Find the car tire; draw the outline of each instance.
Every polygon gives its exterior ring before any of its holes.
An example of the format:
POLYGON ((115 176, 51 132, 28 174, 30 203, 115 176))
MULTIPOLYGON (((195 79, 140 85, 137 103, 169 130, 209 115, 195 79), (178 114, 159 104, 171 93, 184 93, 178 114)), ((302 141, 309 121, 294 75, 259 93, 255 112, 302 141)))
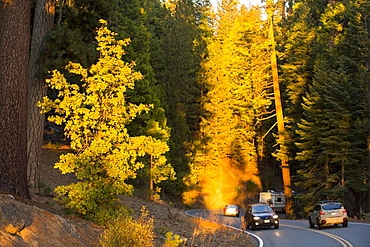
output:
POLYGON ((322 229, 322 227, 320 223, 318 221, 317 224, 317 228, 318 230, 322 229))
POLYGON ((314 228, 315 225, 312 223, 310 219, 309 220, 309 226, 310 228, 314 228))
POLYGON ((348 227, 348 221, 345 221, 342 223, 343 227, 348 227))
POLYGON ((279 229, 279 224, 275 224, 274 227, 275 229, 279 229))

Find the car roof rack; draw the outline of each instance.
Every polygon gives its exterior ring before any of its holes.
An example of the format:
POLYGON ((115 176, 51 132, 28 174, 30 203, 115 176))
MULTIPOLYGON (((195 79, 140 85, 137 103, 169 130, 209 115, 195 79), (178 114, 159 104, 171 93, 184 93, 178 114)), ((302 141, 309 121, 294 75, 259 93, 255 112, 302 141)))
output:
POLYGON ((319 201, 320 204, 333 203, 341 203, 337 200, 326 200, 322 201, 319 201))

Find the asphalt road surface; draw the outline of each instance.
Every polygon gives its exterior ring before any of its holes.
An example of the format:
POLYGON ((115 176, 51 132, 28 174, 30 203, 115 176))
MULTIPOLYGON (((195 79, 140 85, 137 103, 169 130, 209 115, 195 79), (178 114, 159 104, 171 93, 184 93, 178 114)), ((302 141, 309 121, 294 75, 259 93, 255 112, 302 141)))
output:
MULTIPOLYGON (((309 228, 308 220, 290 220, 280 219, 280 225, 279 229, 275 229, 272 227, 268 229, 258 229, 254 232, 249 229, 244 233, 250 234, 255 238, 258 243, 257 246, 262 247, 344 247, 370 247, 370 224, 349 222, 348 227, 344 228, 341 225, 337 226, 329 226, 319 230, 309 228)), ((241 230, 241 218, 230 216, 223 216, 221 209, 215 209, 213 210, 192 210, 185 212, 190 216, 201 218, 216 222, 238 230, 241 230)), ((243 211, 240 215, 244 215, 243 211)))

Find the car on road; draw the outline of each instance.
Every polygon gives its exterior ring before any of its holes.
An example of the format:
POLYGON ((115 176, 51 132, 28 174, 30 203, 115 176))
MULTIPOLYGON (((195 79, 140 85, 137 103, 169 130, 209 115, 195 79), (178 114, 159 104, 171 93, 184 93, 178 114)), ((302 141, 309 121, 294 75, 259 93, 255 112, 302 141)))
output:
POLYGON ((244 225, 245 229, 251 228, 251 230, 255 230, 257 228, 268 227, 272 227, 272 226, 276 229, 280 228, 279 227, 279 217, 274 211, 268 204, 258 203, 254 203, 256 204, 251 204, 246 206, 246 212, 244 218, 244 225))
POLYGON ((228 216, 234 216, 239 217, 240 215, 240 207, 236 205, 226 205, 223 209, 223 215, 228 216))
POLYGON ((310 212, 308 219, 310 228, 314 228, 316 224, 317 229, 323 228, 324 226, 333 225, 337 226, 338 224, 342 224, 343 228, 348 226, 348 219, 347 212, 343 205, 339 201, 333 200, 328 200, 326 201, 321 201, 317 204, 314 207, 310 212))

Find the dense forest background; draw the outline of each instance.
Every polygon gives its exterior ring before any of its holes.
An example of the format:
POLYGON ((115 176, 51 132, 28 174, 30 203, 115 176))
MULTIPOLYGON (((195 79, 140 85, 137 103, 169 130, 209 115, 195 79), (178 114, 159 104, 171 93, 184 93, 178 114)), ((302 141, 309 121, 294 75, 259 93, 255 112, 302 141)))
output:
MULTIPOLYGON (((222 0, 215 9, 208 0, 175 0, 171 1, 149 0, 34 0, 0 1, 0 189, 29 198, 28 185, 36 187, 38 176, 38 161, 43 141, 44 126, 48 123, 38 104, 46 95, 51 99, 58 99, 58 90, 47 87, 45 81, 55 69, 63 73, 70 83, 82 86, 81 75, 70 73, 66 65, 71 61, 89 69, 102 56, 97 49, 96 31, 101 25, 98 20, 106 20, 108 28, 118 34, 116 38, 122 40, 130 38, 122 60, 127 63, 135 62, 134 69, 143 75, 132 88, 127 88, 126 99, 129 104, 144 104, 152 107, 125 124, 125 130, 132 137, 146 136, 161 143, 168 164, 174 172, 154 171, 164 167, 153 165, 153 154, 137 158, 141 165, 124 181, 136 190, 149 195, 155 192, 179 197, 189 206, 219 207, 233 203, 243 204, 256 201, 259 192, 269 189, 285 192, 288 198, 296 194, 300 204, 309 209, 317 200, 338 199, 344 203, 350 216, 357 216, 370 211, 370 158, 369 153, 370 119, 370 66, 369 0, 262 1, 261 7, 240 5, 238 1, 222 0), (153 172, 167 177, 153 180, 153 172)), ((289 212, 303 210, 291 199, 292 207, 289 212)))

